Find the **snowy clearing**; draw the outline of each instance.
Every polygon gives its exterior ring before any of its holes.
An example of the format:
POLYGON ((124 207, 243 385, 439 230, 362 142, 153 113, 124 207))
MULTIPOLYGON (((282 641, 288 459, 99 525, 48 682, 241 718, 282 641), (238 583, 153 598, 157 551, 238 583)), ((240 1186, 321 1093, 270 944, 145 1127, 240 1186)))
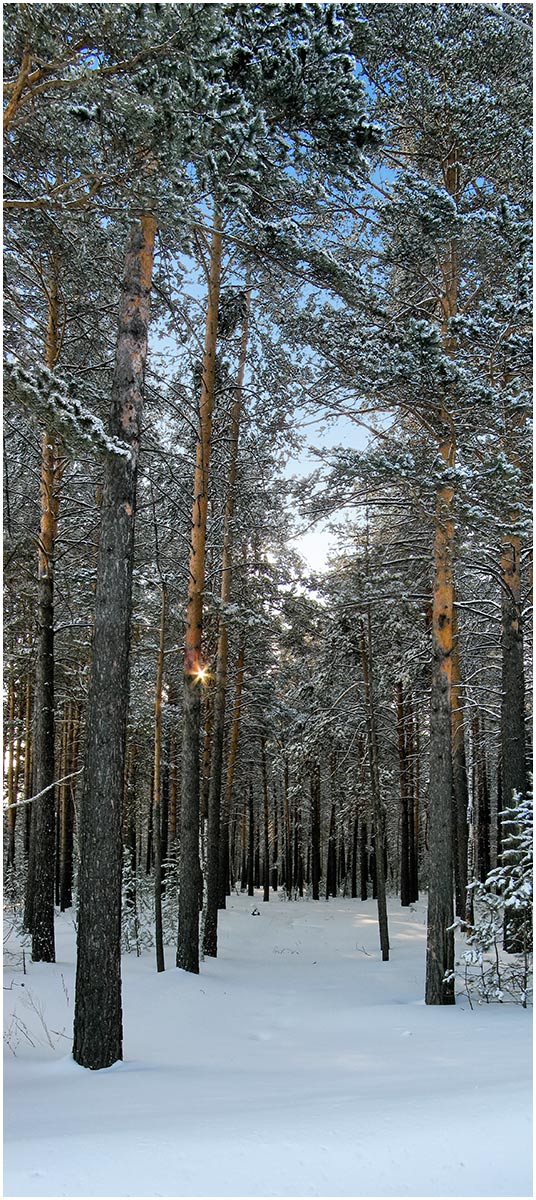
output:
POLYGON ((95 1074, 77 1066, 70 1057, 74 980, 74 928, 68 913, 57 919, 57 964, 28 964, 26 977, 14 958, 4 973, 5 1069, 5 1191, 6 1196, 526 1196, 531 1194, 531 1012, 512 1005, 471 1007, 463 996, 453 1008, 429 1008, 423 1004, 426 910, 422 901, 403 911, 396 900, 390 901, 391 962, 380 961, 375 903, 346 900, 287 902, 275 895, 265 905, 259 892, 254 899, 234 894, 220 920, 220 958, 202 963, 199 977, 175 970, 173 947, 166 948, 167 973, 156 975, 152 954, 123 957, 125 1062, 95 1074))

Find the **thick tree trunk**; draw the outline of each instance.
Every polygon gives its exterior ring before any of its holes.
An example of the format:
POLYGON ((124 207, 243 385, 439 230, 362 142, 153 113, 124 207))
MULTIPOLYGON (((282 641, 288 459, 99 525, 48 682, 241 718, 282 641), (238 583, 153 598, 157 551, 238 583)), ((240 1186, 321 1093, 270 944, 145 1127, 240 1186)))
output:
POLYGON ((95 620, 92 670, 88 708, 86 764, 80 816, 79 910, 73 1057, 80 1065, 93 1069, 105 1068, 122 1058, 122 1030, 120 954, 121 934, 122 803, 124 783, 126 721, 128 708, 130 629, 137 468, 142 424, 144 383, 156 223, 152 215, 145 214, 131 229, 126 256, 112 397, 111 434, 128 443, 130 455, 111 454, 106 458, 95 604, 95 620))
POLYGON ((205 583, 205 553, 213 409, 215 388, 216 357, 222 245, 221 220, 216 213, 211 244, 209 285, 199 413, 199 433, 197 443, 192 514, 188 596, 185 638, 183 697, 183 746, 182 759, 179 923, 176 965, 192 973, 199 973, 199 912, 202 883, 199 857, 201 692, 206 670, 202 652, 203 594, 205 583))
MULTIPOLYGON (((427 948, 425 1000, 427 1004, 451 1004, 455 1002, 452 974, 454 965, 453 858, 452 805, 453 788, 451 695, 454 616, 453 544, 454 540, 453 503, 453 488, 447 483, 439 488, 436 504, 436 524, 434 550, 435 573, 433 599, 433 651, 430 736, 429 867, 427 948)), ((445 467, 452 468, 455 460, 455 444, 451 421, 447 414, 442 413, 445 435, 440 448, 445 467)))

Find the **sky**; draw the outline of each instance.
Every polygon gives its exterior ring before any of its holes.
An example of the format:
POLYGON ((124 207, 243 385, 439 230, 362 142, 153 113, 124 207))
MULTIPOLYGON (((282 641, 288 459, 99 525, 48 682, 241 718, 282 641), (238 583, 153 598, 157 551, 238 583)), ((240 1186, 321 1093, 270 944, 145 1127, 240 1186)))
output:
MULTIPOLYGON (((342 445, 346 448, 363 450, 371 439, 368 430, 347 419, 339 418, 326 429, 323 421, 307 426, 303 431, 306 436, 305 445, 299 453, 290 457, 285 468, 285 476, 302 478, 318 467, 318 460, 311 452, 312 448, 327 448, 342 445)), ((304 533, 298 535, 292 545, 303 557, 311 570, 317 572, 326 570, 328 556, 338 549, 335 536, 325 520, 321 520, 304 533)), ((346 508, 341 512, 339 520, 345 520, 348 516, 350 511, 346 508)), ((337 524, 336 514, 329 523, 337 524)))

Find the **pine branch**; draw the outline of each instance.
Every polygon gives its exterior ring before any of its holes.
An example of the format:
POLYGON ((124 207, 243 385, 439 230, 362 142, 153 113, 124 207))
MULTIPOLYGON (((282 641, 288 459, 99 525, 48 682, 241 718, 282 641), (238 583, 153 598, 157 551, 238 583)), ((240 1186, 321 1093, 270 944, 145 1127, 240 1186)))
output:
POLYGON ((4 367, 3 381, 6 396, 20 405, 43 424, 50 426, 61 436, 67 448, 73 451, 90 449, 98 455, 105 456, 112 454, 131 458, 131 451, 127 444, 108 435, 102 421, 73 394, 73 384, 42 366, 32 374, 16 364, 6 363, 4 367))

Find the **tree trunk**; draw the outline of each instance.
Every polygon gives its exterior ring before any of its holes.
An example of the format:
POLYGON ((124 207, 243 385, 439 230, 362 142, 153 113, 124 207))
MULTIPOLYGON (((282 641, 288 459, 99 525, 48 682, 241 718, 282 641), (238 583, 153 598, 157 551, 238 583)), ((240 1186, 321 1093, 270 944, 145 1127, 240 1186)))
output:
POLYGON ((368 897, 367 883, 368 877, 368 864, 367 841, 367 827, 366 823, 362 818, 360 832, 360 895, 361 901, 366 901, 368 897))
POLYGON ((285 867, 285 888, 287 893, 287 897, 291 899, 293 887, 292 852, 291 821, 289 791, 289 766, 287 757, 285 754, 284 763, 284 789, 283 793, 284 819, 285 849, 285 855, 284 859, 285 867))
POLYGON ((310 786, 311 796, 311 873, 312 895, 313 900, 319 900, 319 890, 321 870, 320 851, 321 830, 320 821, 320 775, 319 768, 315 766, 311 774, 310 786))
POLYGON ((155 936, 156 966, 159 973, 165 970, 162 917, 162 849, 161 790, 162 732, 162 719, 166 612, 166 584, 161 582, 161 616, 155 692, 154 760, 153 775, 153 794, 154 808, 153 813, 154 861, 155 936))
POLYGON ((384 821, 381 792, 374 698, 373 689, 371 649, 372 645, 370 611, 368 617, 367 637, 362 623, 360 636, 361 652, 361 662, 364 681, 369 764, 374 816, 375 840, 375 868, 380 944, 383 962, 389 960, 389 945, 386 891, 384 847, 385 842, 384 831, 384 821))
POLYGON ((352 824, 352 856, 351 879, 351 898, 357 898, 357 874, 358 852, 358 816, 356 810, 352 824))
POLYGON ((467 856, 468 834, 467 812, 468 808, 468 787, 465 742, 465 736, 459 654, 457 610, 454 606, 453 624, 452 686, 451 690, 452 712, 453 799, 453 841, 456 915, 461 919, 465 920, 467 882, 467 856))
POLYGON ((504 539, 501 560, 501 576, 502 580, 501 603, 502 696, 501 703, 501 752, 502 774, 502 801, 505 809, 511 808, 514 791, 525 795, 527 786, 526 768, 525 721, 525 694, 521 605, 521 588, 520 565, 521 541, 516 534, 504 539))
POLYGON ((221 271, 222 237, 220 216, 215 214, 211 245, 209 285, 199 413, 199 433, 197 442, 192 515, 188 597, 186 622, 183 691, 183 742, 182 759, 179 923, 176 966, 193 973, 199 973, 199 904, 202 891, 201 869, 199 860, 201 691, 206 670, 202 651, 203 597, 205 582, 205 553, 213 407, 214 403, 219 299, 221 271))
POLYGON ((408 716, 410 723, 410 738, 409 759, 411 771, 410 800, 410 826, 412 833, 410 840, 411 901, 417 901, 419 897, 419 861, 420 839, 420 739, 418 706, 414 711, 410 695, 408 707, 408 716))
POLYGON ((80 1065, 93 1069, 106 1068, 122 1057, 121 964, 121 932, 122 804, 124 781, 126 721, 128 708, 130 631, 137 467, 142 424, 144 383, 156 223, 152 215, 146 213, 133 225, 127 246, 112 397, 111 434, 128 443, 130 455, 111 454, 106 457, 96 593, 93 656, 88 708, 86 764, 80 816, 79 911, 73 1057, 80 1065))
POLYGON ((263 902, 269 902, 270 880, 269 832, 269 804, 265 740, 263 736, 261 740, 262 792, 263 790, 263 902))
POLYGON ((484 745, 484 732, 478 710, 472 720, 473 748, 474 778, 473 806, 474 810, 474 823, 476 831, 475 842, 475 859, 474 870, 477 879, 484 882, 490 870, 490 813, 489 790, 487 775, 487 768, 484 745))
POLYGON ((336 842, 336 831, 335 806, 332 802, 331 810, 328 843, 326 874, 326 900, 331 896, 336 898, 337 892, 337 865, 336 842))
POLYGON ((248 840, 247 871, 247 892, 250 897, 254 896, 254 875, 255 853, 255 827, 252 779, 250 777, 248 795, 248 840))
POLYGON ((404 707, 403 684, 400 679, 396 684, 397 707, 397 732, 400 782, 400 898, 401 906, 406 907, 410 905, 410 853, 409 820, 408 769, 406 718, 404 707))
MULTIPOLYGON (((28 673, 26 688, 25 720, 24 729, 24 740, 25 748, 24 759, 23 796, 24 800, 28 800, 32 794, 32 745, 31 730, 33 695, 32 677, 28 673)), ((29 858, 29 842, 31 822, 31 805, 26 805, 24 811, 25 815, 24 826, 24 855, 29 858)))
MULTIPOLYGON (((37 655, 34 700, 34 750, 35 772, 34 784, 36 793, 49 789, 32 807, 27 906, 27 926, 32 934, 32 960, 55 962, 54 926, 55 846, 55 801, 53 784, 55 775, 54 672, 54 556, 58 527, 60 488, 64 465, 60 452, 60 444, 52 431, 47 430, 43 436, 41 466, 41 512, 38 561, 37 636, 37 655)), ((54 256, 47 295, 48 313, 45 361, 49 370, 53 370, 58 360, 61 346, 60 315, 59 259, 54 256)))
POLYGON ((203 951, 208 956, 217 957, 217 931, 219 887, 221 799, 228 656, 228 633, 225 609, 231 598, 233 559, 233 545, 232 526, 238 454, 244 376, 247 350, 250 291, 249 287, 246 294, 246 309, 242 325, 241 343, 237 379, 231 413, 230 432, 230 455, 224 516, 224 530, 220 597, 223 605, 219 621, 213 720, 213 732, 208 807, 206 899, 203 940, 203 951))
POLYGON ((226 780, 220 836, 219 859, 219 901, 217 906, 221 909, 225 909, 228 890, 230 858, 229 845, 230 818, 235 766, 239 740, 245 663, 245 646, 243 640, 239 648, 236 672, 235 694, 232 725, 227 766, 226 780))
POLYGON ((8 717, 6 733, 8 748, 7 775, 7 795, 8 811, 7 815, 8 827, 8 839, 6 867, 13 867, 15 863, 15 836, 17 811, 14 784, 14 757, 15 735, 15 697, 14 672, 12 667, 9 675, 8 692, 8 717))
MULTIPOLYGON (((433 649, 430 738, 429 864, 428 919, 425 999, 427 1004, 451 1004, 455 1002, 452 974, 454 965, 453 859, 452 812, 453 780, 452 749, 452 707, 451 696, 454 613, 453 546, 454 541, 453 488, 448 483, 439 487, 436 503, 436 521, 434 551, 435 573, 433 599, 433 649)), ((453 468, 455 460, 455 443, 452 425, 447 413, 443 412, 444 438, 440 445, 441 457, 446 467, 453 468)))
POLYGON ((273 863, 271 873, 271 885, 274 892, 278 891, 278 870, 279 848, 278 815, 278 792, 275 782, 273 785, 273 863))

